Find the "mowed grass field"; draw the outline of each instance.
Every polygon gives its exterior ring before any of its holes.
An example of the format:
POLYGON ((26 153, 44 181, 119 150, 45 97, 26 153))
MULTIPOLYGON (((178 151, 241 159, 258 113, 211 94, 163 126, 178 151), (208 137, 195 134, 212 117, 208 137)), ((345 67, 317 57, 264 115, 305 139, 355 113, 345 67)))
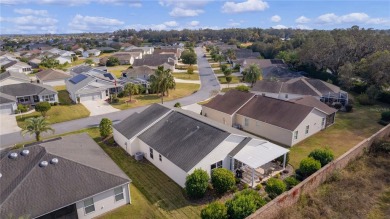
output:
POLYGON ((188 80, 199 80, 200 78, 198 73, 189 74, 185 73, 174 73, 172 74, 175 78, 179 79, 188 80))

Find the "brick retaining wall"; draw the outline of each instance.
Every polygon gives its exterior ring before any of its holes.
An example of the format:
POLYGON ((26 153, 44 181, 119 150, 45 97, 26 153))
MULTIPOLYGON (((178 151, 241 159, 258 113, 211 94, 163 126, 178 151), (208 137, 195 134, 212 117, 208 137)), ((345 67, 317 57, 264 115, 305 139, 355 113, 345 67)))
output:
POLYGON ((390 125, 388 125, 370 137, 362 141, 338 158, 325 166, 318 171, 307 178, 289 191, 285 192, 246 218, 249 219, 272 218, 278 215, 279 211, 284 208, 294 205, 298 201, 300 196, 305 193, 308 193, 314 190, 333 174, 335 170, 343 169, 345 167, 353 160, 363 155, 364 151, 372 145, 375 140, 380 139, 386 136, 390 136, 390 125))

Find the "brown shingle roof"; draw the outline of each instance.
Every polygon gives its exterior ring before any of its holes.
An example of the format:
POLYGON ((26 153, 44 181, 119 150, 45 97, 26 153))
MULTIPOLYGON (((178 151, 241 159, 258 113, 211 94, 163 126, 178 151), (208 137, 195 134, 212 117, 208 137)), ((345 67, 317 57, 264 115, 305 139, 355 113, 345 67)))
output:
POLYGON ((37 73, 36 76, 39 79, 44 81, 57 80, 66 79, 71 77, 71 75, 65 73, 58 70, 48 69, 42 71, 37 73))
POLYGON ((294 131, 298 126, 306 117, 312 110, 314 108, 308 106, 292 103, 294 102, 285 101, 268 97, 260 96, 255 96, 243 107, 236 113, 241 115, 257 120, 280 127, 292 131, 294 131))
POLYGON ((254 96, 254 94, 250 93, 243 92, 235 90, 231 90, 222 95, 218 95, 209 102, 203 105, 205 106, 212 109, 226 113, 230 115, 231 115, 235 112, 254 96))
POLYGON ((329 107, 329 106, 312 96, 305 96, 300 98, 289 100, 292 102, 307 106, 314 107, 325 113, 329 115, 334 113, 338 111, 334 108, 329 107))

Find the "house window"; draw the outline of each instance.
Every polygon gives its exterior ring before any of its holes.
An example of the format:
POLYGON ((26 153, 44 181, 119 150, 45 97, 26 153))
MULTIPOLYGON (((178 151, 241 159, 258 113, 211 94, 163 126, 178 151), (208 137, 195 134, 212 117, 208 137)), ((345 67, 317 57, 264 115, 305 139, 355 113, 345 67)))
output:
POLYGON ((288 98, 288 94, 285 94, 285 98, 287 99, 288 98))
POLYGON ((307 125, 305 130, 305 134, 308 134, 309 132, 309 125, 307 125))
POLYGON ((325 124, 325 118, 322 118, 322 122, 321 125, 324 126, 325 124))
POLYGON ((84 206, 85 214, 88 214, 95 211, 95 208, 93 198, 88 198, 90 199, 84 200, 84 206))
POLYGON ((50 95, 43 95, 42 97, 43 101, 55 101, 54 94, 50 95))
POLYGON ((215 169, 216 168, 222 168, 222 163, 223 165, 222 161, 223 160, 219 161, 218 162, 211 165, 211 170, 215 169))
POLYGON ((153 150, 154 149, 150 148, 150 158, 154 159, 153 156, 153 150))
POLYGON ((244 124, 245 126, 249 126, 249 119, 247 118, 244 119, 244 124))
POLYGON ((162 156, 163 155, 159 154, 159 159, 161 163, 162 161, 162 156))
POLYGON ((295 140, 298 139, 298 131, 295 131, 294 134, 294 138, 295 140))
POLYGON ((115 196, 115 200, 116 202, 124 199, 123 189, 122 187, 118 187, 114 189, 115 196))
POLYGON ((18 102, 22 103, 29 102, 30 101, 30 97, 28 96, 24 97, 19 97, 17 98, 18 102))

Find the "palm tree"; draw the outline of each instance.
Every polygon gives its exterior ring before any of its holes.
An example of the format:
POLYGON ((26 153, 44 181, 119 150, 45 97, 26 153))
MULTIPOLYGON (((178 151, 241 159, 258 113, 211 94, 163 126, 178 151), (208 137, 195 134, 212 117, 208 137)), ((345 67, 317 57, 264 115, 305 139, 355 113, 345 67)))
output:
POLYGON ((175 89, 176 86, 174 78, 171 73, 171 70, 169 69, 164 70, 164 66, 159 66, 155 73, 155 75, 150 76, 151 87, 153 91, 161 94, 161 101, 163 105, 163 97, 165 94, 166 91, 168 96, 169 94, 169 89, 175 89))
POLYGON ((232 60, 236 59, 236 55, 234 50, 232 49, 228 49, 226 53, 227 57, 228 57, 230 62, 232 63, 232 60))
POLYGON ((129 95, 129 102, 133 101, 132 100, 132 95, 137 94, 138 94, 140 90, 139 85, 137 85, 133 83, 130 83, 126 84, 124 88, 124 92, 128 95, 129 95))
POLYGON ((262 71, 257 65, 253 64, 246 69, 245 68, 246 75, 245 73, 244 79, 246 82, 250 82, 251 83, 251 87, 253 87, 254 83, 261 77, 262 79, 262 71))
POLYGON ((21 133, 23 137, 27 132, 30 136, 31 135, 35 134, 36 141, 40 141, 41 139, 41 133, 47 132, 49 131, 53 133, 56 131, 52 128, 50 126, 49 122, 43 117, 33 117, 26 120, 26 126, 22 129, 21 133))

